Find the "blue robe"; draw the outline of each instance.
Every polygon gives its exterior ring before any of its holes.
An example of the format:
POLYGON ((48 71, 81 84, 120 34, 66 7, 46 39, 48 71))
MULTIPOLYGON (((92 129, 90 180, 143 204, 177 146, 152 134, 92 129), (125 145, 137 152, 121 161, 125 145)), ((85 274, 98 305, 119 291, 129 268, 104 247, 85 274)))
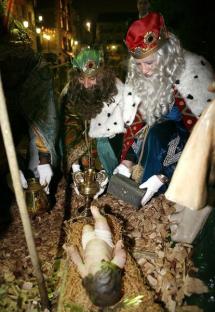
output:
MULTIPOLYGON (((144 171, 141 183, 145 182, 149 178, 153 175, 163 174, 170 179, 173 173, 179 158, 185 145, 189 135, 189 132, 184 125, 182 119, 182 115, 176 105, 173 105, 171 111, 165 116, 157 122, 149 129, 145 143, 143 156, 141 160, 141 164, 144 169, 144 171)), ((138 144, 140 142, 136 141, 136 144, 140 146, 137 152, 137 157, 140 155, 142 144, 138 144)))

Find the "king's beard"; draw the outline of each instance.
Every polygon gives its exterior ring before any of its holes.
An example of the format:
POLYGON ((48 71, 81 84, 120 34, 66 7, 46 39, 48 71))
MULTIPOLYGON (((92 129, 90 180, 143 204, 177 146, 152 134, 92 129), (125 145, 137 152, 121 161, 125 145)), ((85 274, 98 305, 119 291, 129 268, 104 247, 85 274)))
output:
POLYGON ((82 84, 79 83, 74 85, 70 85, 68 92, 68 104, 71 109, 84 120, 90 120, 95 117, 102 111, 103 105, 102 95, 102 91, 100 87, 96 85, 90 88, 86 89, 82 84))
POLYGON ((158 74, 155 74, 150 77, 146 77, 139 74, 137 79, 138 83, 133 84, 134 86, 135 92, 138 96, 140 98, 141 102, 139 106, 139 110, 147 124, 151 126, 158 120, 162 118, 171 108, 173 104, 173 91, 172 84, 168 78, 162 77, 158 74))

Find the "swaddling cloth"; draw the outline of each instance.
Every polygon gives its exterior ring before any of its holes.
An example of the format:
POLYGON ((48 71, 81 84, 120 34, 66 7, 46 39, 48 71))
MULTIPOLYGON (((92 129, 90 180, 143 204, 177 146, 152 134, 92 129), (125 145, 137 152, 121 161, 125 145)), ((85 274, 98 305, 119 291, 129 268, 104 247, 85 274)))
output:
POLYGON ((85 250, 87 243, 91 240, 95 239, 99 239, 104 241, 112 248, 114 247, 112 239, 112 235, 110 231, 98 229, 94 229, 96 230, 88 231, 83 231, 82 240, 82 246, 84 250, 85 250))

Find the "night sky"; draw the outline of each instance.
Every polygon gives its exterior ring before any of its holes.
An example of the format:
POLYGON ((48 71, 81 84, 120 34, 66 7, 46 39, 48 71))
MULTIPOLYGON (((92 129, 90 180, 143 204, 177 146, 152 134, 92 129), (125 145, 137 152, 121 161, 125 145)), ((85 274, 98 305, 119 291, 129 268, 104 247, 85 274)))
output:
POLYGON ((136 1, 134 0, 75 0, 71 3, 84 15, 89 17, 96 16, 101 13, 114 12, 133 12, 133 13, 137 12, 136 1))
MULTIPOLYGON (((198 1, 194 0, 152 0, 151 10, 160 11, 164 17, 169 30, 173 32, 181 39, 183 46, 187 49, 202 55, 206 57, 212 64, 215 68, 215 42, 214 29, 215 31, 214 22, 214 11, 211 7, 212 0, 205 0, 199 3, 198 1)), ((72 3, 79 13, 82 19, 97 19, 100 14, 113 12, 118 14, 123 13, 130 13, 132 17, 137 13, 136 0, 73 0, 72 3)))

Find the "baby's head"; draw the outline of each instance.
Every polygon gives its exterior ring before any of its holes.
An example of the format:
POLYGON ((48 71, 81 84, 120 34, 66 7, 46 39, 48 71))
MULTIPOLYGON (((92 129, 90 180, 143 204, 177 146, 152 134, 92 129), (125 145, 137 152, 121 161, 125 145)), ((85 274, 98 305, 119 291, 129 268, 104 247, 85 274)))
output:
POLYGON ((107 261, 103 261, 100 270, 94 275, 90 274, 85 277, 82 282, 90 298, 94 305, 98 306, 103 307, 111 306, 118 302, 122 296, 122 271, 119 267, 112 263, 107 261))

